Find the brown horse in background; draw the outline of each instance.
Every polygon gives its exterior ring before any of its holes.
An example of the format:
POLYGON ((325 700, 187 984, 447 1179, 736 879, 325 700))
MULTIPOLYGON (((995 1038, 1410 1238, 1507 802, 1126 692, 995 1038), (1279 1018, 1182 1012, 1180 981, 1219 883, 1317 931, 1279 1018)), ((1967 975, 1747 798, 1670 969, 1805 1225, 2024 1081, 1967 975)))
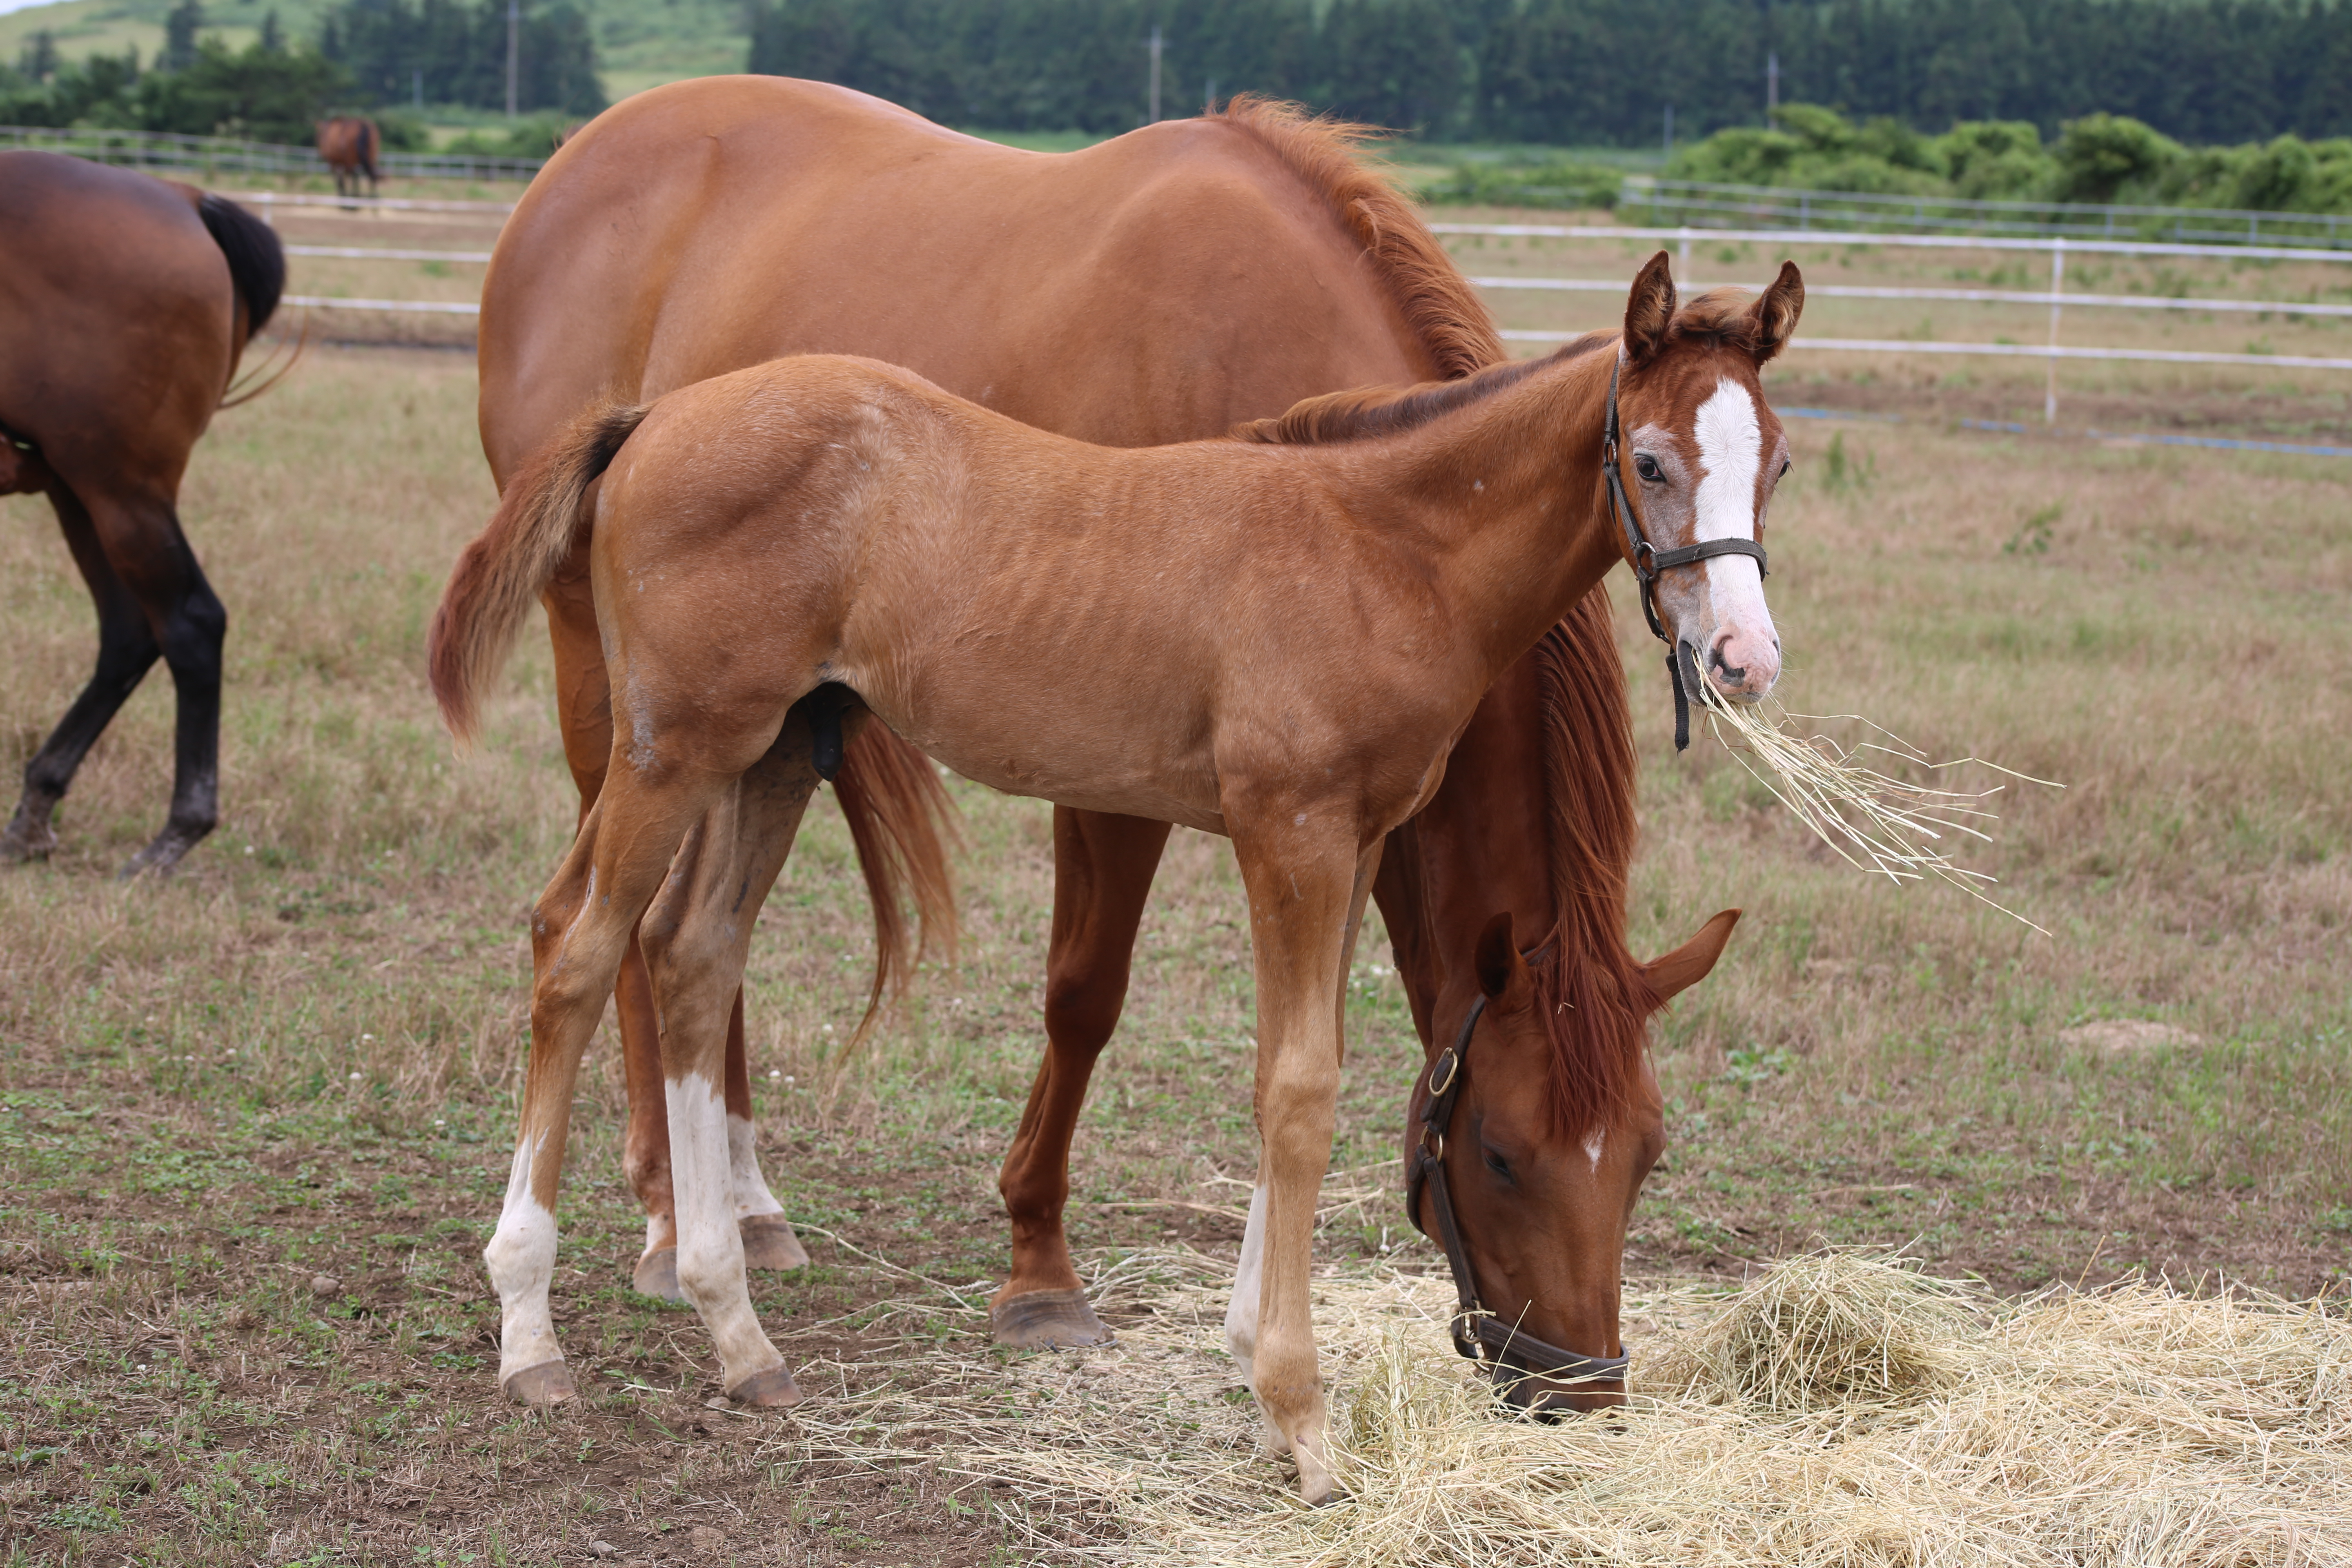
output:
MULTIPOLYGON (((640 925, 655 990, 677 1190, 678 1279, 714 1336, 730 1395, 754 1405, 795 1404, 800 1394, 751 1306, 732 1204, 721 1074, 750 939, 829 754, 818 693, 829 688, 977 783, 1087 810, 1177 822, 1231 837, 1248 895, 1256 992, 1260 1184, 1227 1338, 1308 1503, 1334 1489, 1308 1293, 1315 1209, 1333 1137, 1349 954, 1386 838, 1433 796, 1482 695, 1643 538, 1664 568, 1654 604, 1674 643, 1727 699, 1753 702, 1777 680, 1780 647, 1761 590, 1760 532, 1788 448, 1758 378, 1796 329, 1803 291, 1793 264, 1758 299, 1714 293, 1681 310, 1663 251, 1634 279, 1623 331, 1435 388, 1324 400, 1250 437, 1140 449, 1093 447, 1039 431, 870 359, 797 355, 690 385, 649 405, 593 407, 531 462, 455 573, 433 628, 432 683, 455 731, 471 731, 478 692, 543 589, 587 540, 615 736, 604 788, 533 914, 532 1056, 515 1161, 499 1229, 484 1254, 503 1304, 501 1376, 513 1387, 567 1381, 549 1309, 557 1184, 577 1061, 640 925), (1622 480, 1641 500, 1624 525, 1601 496, 1622 480)), ((1498 1178, 1581 1154, 1595 1167, 1649 1120, 1564 1086, 1516 1118, 1461 1131, 1498 1178)), ((1528 992, 1505 912, 1481 935, 1476 962, 1488 997, 1522 1007, 1528 992)))
POLYGON ((357 117, 336 117, 319 122, 316 129, 316 149, 332 172, 338 195, 357 195, 362 176, 366 183, 368 195, 372 197, 377 193, 379 177, 376 161, 381 143, 379 129, 372 120, 357 117))
MULTIPOLYGON (((971 140, 859 93, 773 78, 719 78, 655 89, 608 110, 549 163, 505 227, 485 286, 480 342, 484 446, 500 486, 605 391, 639 399, 787 353, 847 352, 895 362, 1031 425, 1106 445, 1143 446, 1207 437, 1339 387, 1461 376, 1503 358, 1491 320, 1412 207, 1355 158, 1352 132, 1244 99, 1213 119, 1165 122, 1076 154, 1039 155, 971 140)), ((1461 742, 1467 756, 1383 859, 1377 890, 1424 1043, 1451 1040, 1481 993, 1473 949, 1490 916, 1507 910, 1535 955, 1527 994, 1486 1010, 1465 1116, 1543 1101, 1555 1079, 1647 1108, 1648 1131, 1528 1172, 1507 1191, 1478 1179, 1474 1152, 1459 1152, 1483 1297, 1555 1342, 1613 1352, 1623 1223, 1659 1131, 1659 1105, 1643 1050, 1647 1016, 1710 963, 1724 931, 1646 970, 1625 950, 1623 897, 1633 845, 1633 756, 1610 610, 1597 594, 1496 683, 1461 742), (1570 1214, 1604 1216, 1574 1238, 1559 1232, 1570 1214)), ((1138 922, 1170 829, 1159 819, 1056 807, 1056 888, 1045 993, 1046 1053, 1001 1180, 1013 1230, 1013 1267, 991 1312, 997 1338, 1010 1344, 1087 1344, 1107 1336, 1080 1288, 1064 1228, 1071 1140, 1094 1063, 1119 1019, 1138 922)), ((852 740, 837 783, 883 920, 898 917, 897 878, 911 874, 927 917, 948 914, 930 767, 880 725, 852 740)), ((631 1100, 625 1166, 650 1216, 638 1287, 677 1296, 672 1190, 656 1016, 641 956, 632 950, 618 973, 618 1015, 631 1100)), ((588 811, 611 757, 610 699, 584 552, 561 570, 548 590, 564 745, 588 811)), ((739 1005, 730 1026, 725 1080, 736 1210, 754 1268, 802 1258, 757 1167, 739 1005)), ((898 960, 895 924, 883 931, 877 988, 898 960)))
POLYGON ((0 841, 0 861, 46 858, 58 842, 50 818, 86 753, 158 658, 171 668, 177 694, 176 764, 172 806, 165 827, 124 870, 166 872, 216 825, 220 685, 226 616, 180 526, 175 498, 194 445, 222 402, 247 343, 275 310, 286 277, 282 249, 270 228, 227 199, 139 174, 42 152, 0 152, 0 492, 47 492, 99 614, 100 650, 93 678, 26 768, 25 791, 0 841))

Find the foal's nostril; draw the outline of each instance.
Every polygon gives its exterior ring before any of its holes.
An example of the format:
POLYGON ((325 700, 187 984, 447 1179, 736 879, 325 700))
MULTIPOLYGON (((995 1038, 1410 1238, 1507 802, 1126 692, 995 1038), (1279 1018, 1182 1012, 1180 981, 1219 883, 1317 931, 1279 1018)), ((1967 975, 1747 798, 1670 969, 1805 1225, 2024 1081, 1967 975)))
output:
POLYGON ((1727 640, 1716 643, 1710 652, 1709 663, 1713 670, 1720 673, 1722 679, 1718 684, 1738 684, 1745 681, 1747 675, 1746 666, 1731 667, 1726 661, 1724 649, 1728 645, 1727 640))

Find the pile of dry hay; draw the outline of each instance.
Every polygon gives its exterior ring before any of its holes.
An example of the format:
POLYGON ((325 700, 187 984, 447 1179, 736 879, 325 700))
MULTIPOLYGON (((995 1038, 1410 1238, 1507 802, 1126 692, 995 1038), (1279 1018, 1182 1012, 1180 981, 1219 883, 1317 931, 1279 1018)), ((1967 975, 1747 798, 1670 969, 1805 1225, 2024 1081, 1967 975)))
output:
POLYGON ((1097 1288, 1108 1309, 1149 1314, 1098 1352, 963 1360, 939 1345, 898 1363, 885 1388, 802 1406, 794 1445, 805 1459, 870 1462, 949 1449, 948 1468, 982 1479, 1034 1547, 1075 1560, 1221 1564, 1822 1563, 2352 1564, 2352 1323, 2340 1310, 2241 1295, 2190 1298, 2145 1281, 2003 1302, 1885 1258, 1836 1251, 1784 1262, 1734 1295, 1692 1286, 1627 1297, 1637 1399, 1622 1413, 1548 1425, 1506 1417, 1444 1337, 1448 1284, 1410 1276, 1318 1279, 1316 1312, 1349 1495, 1327 1510, 1306 1510, 1289 1494, 1289 1467, 1255 1452, 1257 1416, 1221 1345, 1224 1268, 1192 1254, 1131 1258, 1097 1288))

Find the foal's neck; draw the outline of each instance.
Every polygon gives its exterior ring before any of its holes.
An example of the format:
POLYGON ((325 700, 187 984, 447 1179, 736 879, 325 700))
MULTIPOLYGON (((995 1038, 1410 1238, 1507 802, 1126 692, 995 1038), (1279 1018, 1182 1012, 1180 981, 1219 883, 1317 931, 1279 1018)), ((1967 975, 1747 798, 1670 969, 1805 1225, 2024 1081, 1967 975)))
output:
POLYGON ((1438 588, 1482 663, 1481 689, 1519 658, 1621 559, 1621 548, 1602 495, 1601 452, 1609 372, 1617 350, 1612 342, 1532 372, 1526 378, 1416 429, 1379 442, 1365 475, 1381 495, 1378 510, 1430 542, 1438 588))

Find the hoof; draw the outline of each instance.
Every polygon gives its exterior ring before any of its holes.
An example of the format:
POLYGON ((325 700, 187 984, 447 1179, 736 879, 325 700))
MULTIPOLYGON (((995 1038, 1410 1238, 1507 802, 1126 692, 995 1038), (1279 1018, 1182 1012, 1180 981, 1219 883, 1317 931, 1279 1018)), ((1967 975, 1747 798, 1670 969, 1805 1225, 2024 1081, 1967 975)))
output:
POLYGON ((1071 1348, 1108 1343, 1114 1337, 1093 1310, 1082 1288, 1024 1292, 991 1304, 991 1327, 995 1342, 1013 1349, 1071 1348))
POLYGON ((558 1360, 526 1368, 503 1380, 505 1391, 516 1403, 533 1407, 550 1406, 574 1398, 576 1391, 565 1363, 558 1360))
POLYGON ((677 1268, 677 1251, 674 1246, 656 1249, 646 1254, 637 1261, 633 1273, 632 1285, 638 1293, 669 1302, 684 1304, 687 1300, 678 1282, 677 1268))
POLYGON ((748 1269, 787 1270, 806 1267, 810 1258, 782 1214, 744 1215, 738 1220, 748 1269))
POLYGON ((729 1397, 739 1404, 763 1408, 785 1408, 797 1405, 803 1397, 787 1369, 780 1365, 754 1374, 740 1384, 728 1391, 729 1397))
POLYGON ((210 827, 188 828, 168 826, 149 846, 135 854, 118 875, 118 881, 128 881, 145 877, 167 878, 191 848, 210 832, 210 827))
POLYGON ((53 852, 58 842, 56 833, 44 824, 28 826, 16 821, 0 837, 0 864, 23 864, 47 860, 53 852))

